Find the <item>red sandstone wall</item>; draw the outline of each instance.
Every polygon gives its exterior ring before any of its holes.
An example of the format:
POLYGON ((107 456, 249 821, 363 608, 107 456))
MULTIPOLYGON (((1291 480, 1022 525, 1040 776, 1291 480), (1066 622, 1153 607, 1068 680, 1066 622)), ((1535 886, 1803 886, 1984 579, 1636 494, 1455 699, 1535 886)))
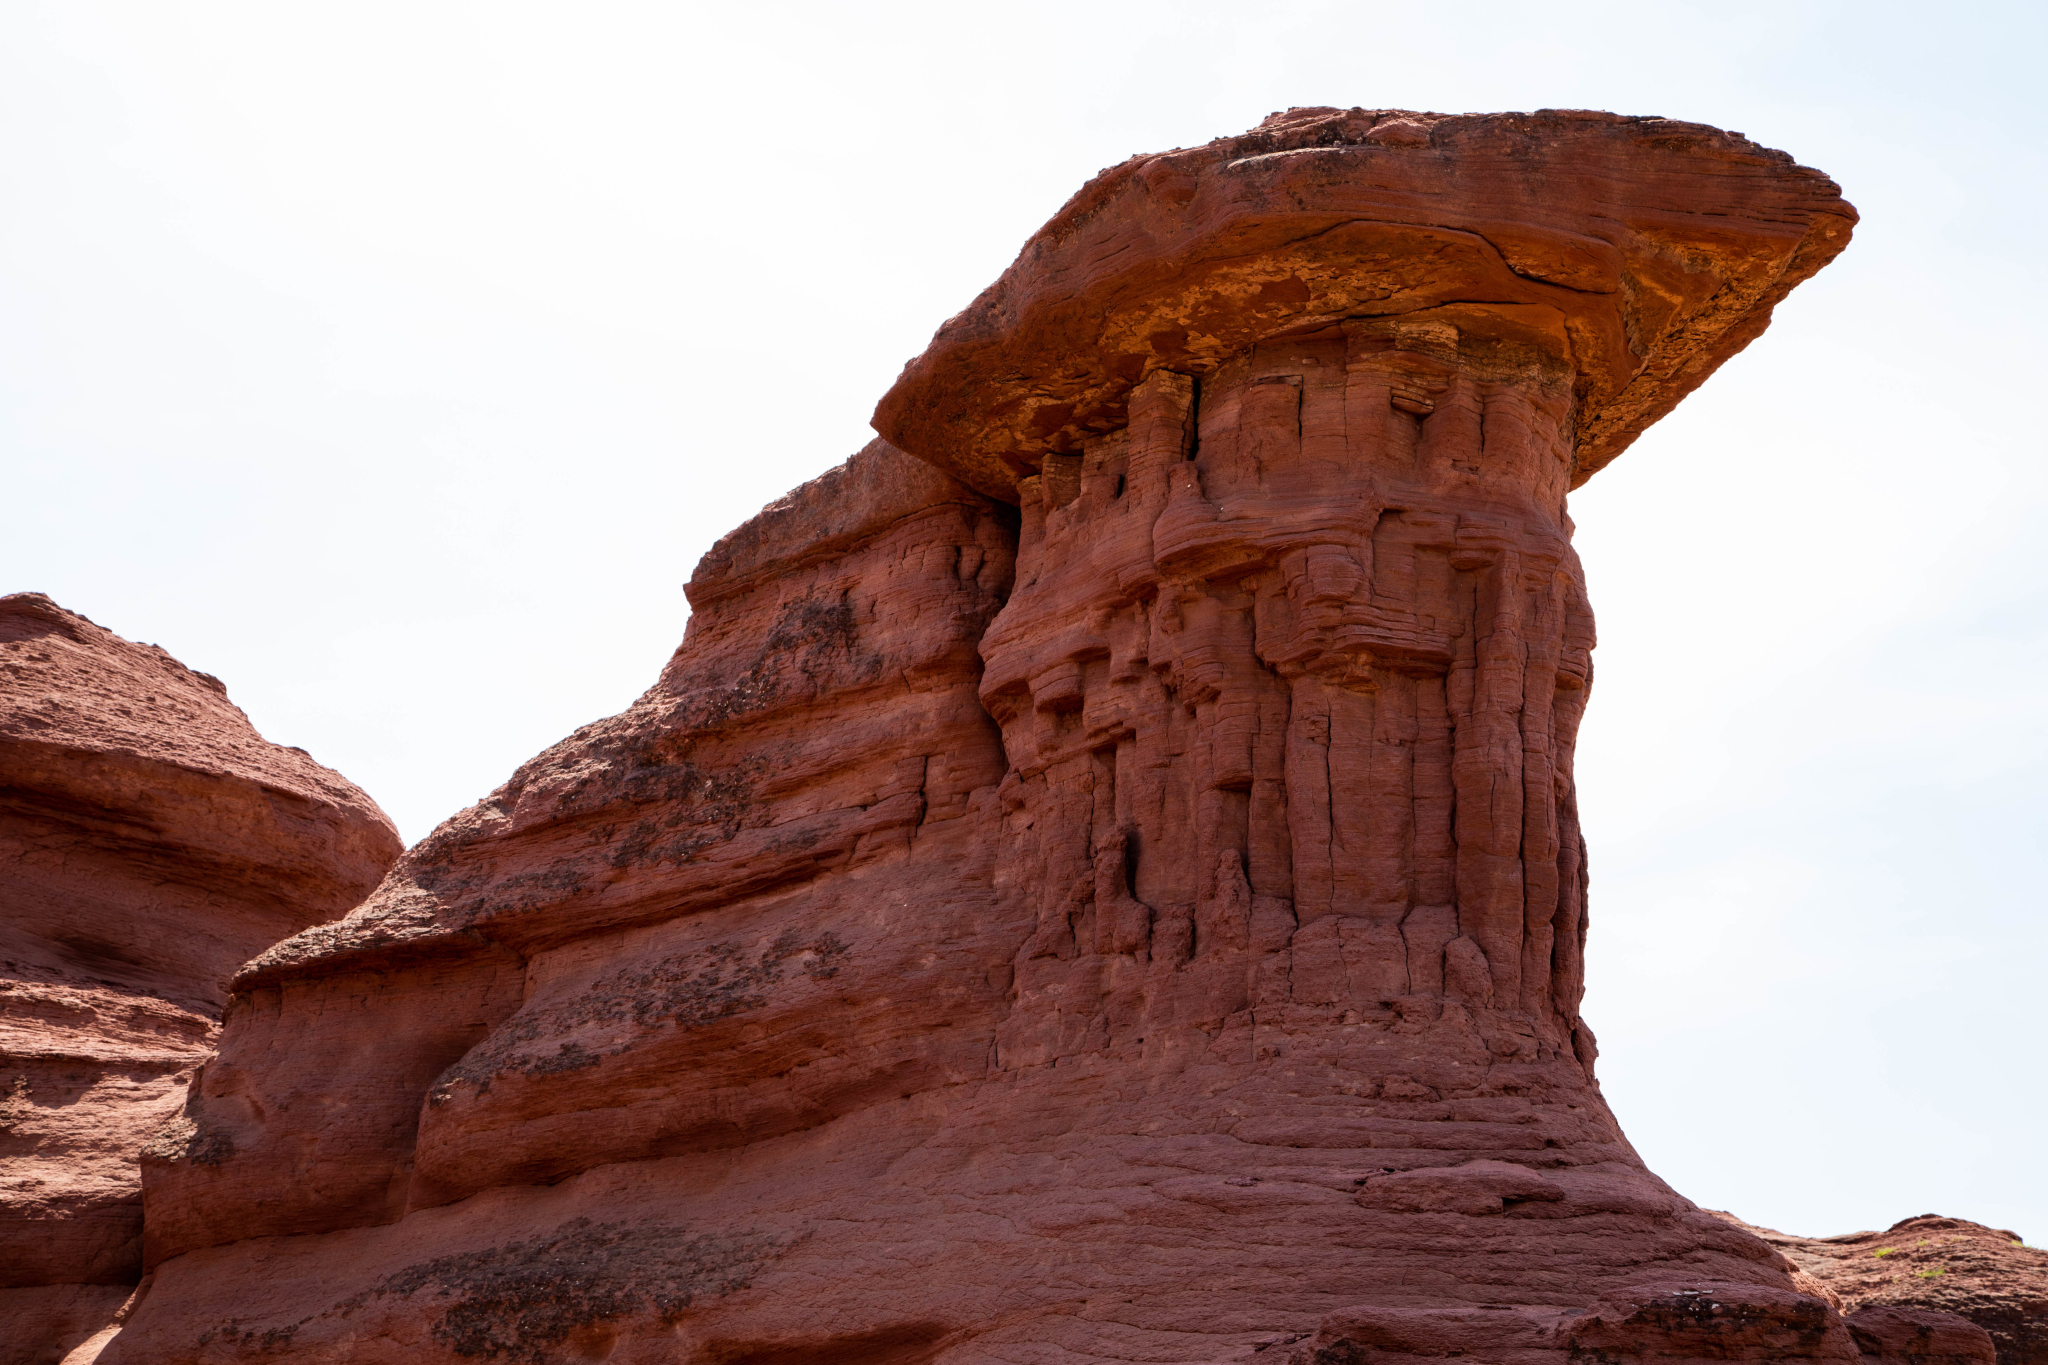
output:
POLYGON ((628 713, 583 729, 423 842, 355 915, 280 946, 242 974, 231 1037, 206 1072, 187 1125, 149 1154, 152 1260, 242 1238, 382 1223, 495 1186, 551 1180, 604 1163, 727 1146, 817 1125, 876 1094, 943 1084, 983 1065, 1004 948, 971 868, 989 855, 966 836, 969 795, 1000 777, 1000 744, 974 697, 974 643, 1010 581, 1009 519, 990 503, 879 444, 720 542, 693 579, 691 632, 657 686, 628 713), (913 902, 863 904, 838 881, 894 861, 919 889, 913 902), (304 1126, 272 1117, 294 1109, 324 1116, 304 1126), (958 938, 942 965, 932 957, 949 933, 958 938))
POLYGON ((136 1155, 152 1131, 178 1112, 191 1076, 213 1048, 228 975, 243 961, 301 927, 340 915, 374 886, 400 849, 395 829, 367 796, 299 751, 264 742, 214 678, 187 670, 159 649, 126 641, 35 593, 0 597, 0 1165, 0 1361, 51 1359, 105 1325, 142 1277, 142 1209, 136 1155))

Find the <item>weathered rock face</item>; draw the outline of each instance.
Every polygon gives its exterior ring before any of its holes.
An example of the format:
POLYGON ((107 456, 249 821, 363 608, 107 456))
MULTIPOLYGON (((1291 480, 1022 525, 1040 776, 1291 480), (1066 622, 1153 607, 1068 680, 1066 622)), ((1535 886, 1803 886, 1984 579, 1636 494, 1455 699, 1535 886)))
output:
POLYGON ((1439 1055, 1484 1070, 1492 1061, 1577 1064, 1584 922, 1582 852, 1570 785, 1570 755, 1589 677, 1593 627, 1562 509, 1570 451, 1564 383, 1457 362, 1457 335, 1363 324, 1263 344, 1204 379, 1198 419, 1192 380, 1161 370, 1136 390, 1130 426, 1027 480, 1018 589, 984 641, 984 699, 1001 723, 1015 772, 1003 871, 1039 899, 1039 926, 1004 1036, 1021 1061, 1040 1062, 1177 1023, 1213 1030, 1255 1005, 1279 1031, 1257 1046, 1281 1055, 1297 1018, 1318 1036, 1331 1013, 1457 1040, 1439 1055))
POLYGON ((578 732, 410 853, 365 906, 252 962, 186 1116, 144 1163, 153 1288, 104 1361, 450 1360, 969 1362, 1798 1359, 1990 1359, 1989 1342, 1955 1319, 1889 1320, 1861 1334, 1767 1242, 1689 1204, 1644 1169, 1599 1097, 1580 1002, 1586 879, 1570 767, 1594 637, 1565 507, 1567 490, 1762 328, 1775 301, 1844 245, 1854 214, 1824 178, 1741 140, 1691 125, 1575 114, 1462 118, 1299 110, 1239 139, 1119 166, 1082 191, 979 304, 948 325, 880 406, 882 441, 725 539, 697 571, 689 635, 655 688, 625 714, 578 732))
POLYGON ((54 1359, 108 1322, 142 1276, 142 1212, 136 1154, 151 1133, 179 1112, 190 1075, 211 1051, 230 973, 249 957, 309 924, 339 916, 372 889, 401 849, 393 826, 364 794, 299 751, 264 742, 214 679, 189 671, 158 649, 130 643, 34 593, 0 598, 0 1092, 0 1361, 54 1359))
POLYGON ((720 542, 693 579, 690 632, 657 686, 626 713, 577 732, 412 850, 372 898, 346 919, 281 944, 242 973, 218 1059, 207 1066, 183 1143, 153 1147, 145 1164, 151 1261, 246 1238, 364 1227, 499 1187, 536 1185, 605 1164, 737 1146, 816 1125, 878 1097, 955 1083, 982 1070, 1010 947, 989 903, 986 840, 967 812, 973 792, 988 806, 1003 766, 998 735, 974 696, 974 645, 1010 580, 1013 515, 879 444, 720 542))
MULTIPOLYGON (((410 852, 372 898, 346 919, 281 944, 242 973, 218 1058, 205 1068, 189 1121, 145 1160, 154 1307, 119 1340, 123 1358, 178 1359, 352 1348, 407 1358, 472 1354, 557 1355, 616 1332, 615 1319, 667 1315, 745 1283, 804 1238, 788 1214, 739 1213, 731 1226, 677 1205, 671 1181, 851 1130, 857 1168, 918 1140, 899 1120, 906 1096, 946 1095, 985 1078, 1015 949, 1030 922, 993 891, 991 827, 1004 762, 998 730, 977 700, 975 646, 1011 583, 1016 514, 879 443, 724 539, 697 571, 689 634, 657 685, 627 713, 577 732, 410 852), (449 1315, 421 1309, 447 1275, 477 1287, 483 1306, 449 1315), (592 1171, 626 1174, 583 1206, 592 1171)), ((814 1170, 803 1158, 768 1179, 786 1191, 863 1187, 858 1172, 814 1170)))
POLYGON ((1999 1365, 2048 1365, 2048 1250, 2026 1246, 2017 1234, 1964 1220, 1926 1215, 1899 1221, 1884 1232, 1863 1232, 1825 1238, 1805 1238, 1760 1228, 1748 1228, 1784 1254, 1839 1300, 1853 1327, 1883 1312, 1895 1320, 1929 1310, 1966 1319, 1985 1331, 1995 1345, 1999 1365))
POLYGON ((1097 176, 1027 243, 1009 271, 940 332, 879 405, 876 427, 898 445, 1003 498, 1051 452, 1078 453, 1090 437, 1124 426, 1131 389, 1158 368, 1203 376, 1289 329, 1369 318, 1458 328, 1465 363, 1560 368, 1571 377, 1571 482, 1583 482, 1767 326, 1773 305, 1846 246, 1855 216, 1831 181, 1739 136, 1695 124, 1575 111, 1460 116, 1319 108, 1289 110, 1241 136, 1128 161, 1097 176))

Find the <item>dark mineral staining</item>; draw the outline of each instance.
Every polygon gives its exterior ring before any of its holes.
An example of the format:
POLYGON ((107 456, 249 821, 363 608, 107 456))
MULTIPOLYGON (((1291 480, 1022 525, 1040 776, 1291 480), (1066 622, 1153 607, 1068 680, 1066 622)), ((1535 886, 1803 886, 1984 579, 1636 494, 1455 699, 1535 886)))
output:
POLYGON ((794 930, 785 932, 757 954, 729 942, 663 959, 649 966, 624 970, 595 982, 588 993, 554 1008, 514 1017, 487 1043, 444 1072, 428 1098, 435 1107, 449 1102, 453 1085, 465 1081, 486 1092, 493 1077, 509 1071, 531 1076, 565 1073, 597 1065, 603 1057, 630 1051, 631 1042, 598 1053, 573 1040, 559 1043, 552 1053, 533 1055, 526 1046, 592 1024, 699 1028, 767 1005, 769 992, 794 968, 815 982, 836 977, 851 948, 830 931, 807 938, 794 930))
POLYGON ((671 1324, 696 1303, 744 1289, 761 1267, 785 1250, 784 1240, 766 1232, 703 1233, 665 1224, 618 1224, 576 1219, 546 1235, 498 1247, 436 1258, 395 1273, 333 1310, 345 1314, 361 1308, 373 1298, 426 1296, 454 1301, 437 1313, 430 1328, 433 1338, 463 1357, 543 1363, 552 1348, 586 1326, 644 1312, 671 1324))

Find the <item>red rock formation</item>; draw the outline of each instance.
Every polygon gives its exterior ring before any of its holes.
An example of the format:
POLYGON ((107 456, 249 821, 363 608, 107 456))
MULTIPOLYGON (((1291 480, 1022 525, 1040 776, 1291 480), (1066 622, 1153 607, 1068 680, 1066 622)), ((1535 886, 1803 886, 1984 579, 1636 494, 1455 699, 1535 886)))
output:
POLYGON ((1462 118, 1312 109, 1200 149, 1132 161, 1091 182, 883 399, 878 444, 726 538, 697 571, 689 634, 655 688, 625 714, 577 732, 410 853, 365 906, 270 951, 238 977, 222 1041, 181 1127, 144 1164, 153 1291, 102 1359, 160 1364, 291 1359, 774 1363, 1489 1360, 1991 1358, 1962 1322, 1889 1320, 1859 1335, 1781 1253, 1680 1198, 1644 1169, 1600 1099, 1579 1006, 1586 889, 1570 766, 1593 640, 1565 493, 1765 326, 1774 301, 1842 248, 1855 215, 1825 178, 1740 139, 1691 125, 1578 113, 1462 118))
POLYGON ((53 1360, 109 1322, 143 1274, 138 1148, 180 1108, 191 1073, 211 1050, 230 972, 281 937, 344 912, 374 886, 401 849, 394 828, 367 796, 302 753, 264 742, 214 678, 187 670, 157 647, 132 644, 34 593, 0 597, 0 974, 0 1362, 53 1360))
POLYGON ((1390 111, 1294 109, 1241 136, 1129 161, 1096 177, 1032 238, 1006 274, 942 330, 879 405, 876 427, 903 449, 935 461, 999 498, 1038 467, 1044 452, 1079 454, 1089 439, 1124 425, 1130 389, 1155 369, 1203 375, 1290 329, 1367 318, 1429 325, 1415 337, 1461 335, 1463 365, 1552 370, 1569 380, 1573 485, 1591 475, 1767 326, 1773 305, 1846 246, 1855 216, 1831 182, 1779 153, 1702 125, 1574 111, 1456 116, 1390 111))
POLYGON ((1900 1221, 1883 1232, 1863 1232, 1824 1238, 1805 1238, 1740 1224, 1779 1250, 1824 1288, 1850 1316, 1852 1328, 1868 1321, 1911 1321, 1914 1314, 1930 1311, 1964 1318, 1986 1332, 1995 1345, 1999 1365, 2048 1365, 2048 1250, 2026 1246, 2018 1234, 1964 1220, 1924 1215, 1900 1221))

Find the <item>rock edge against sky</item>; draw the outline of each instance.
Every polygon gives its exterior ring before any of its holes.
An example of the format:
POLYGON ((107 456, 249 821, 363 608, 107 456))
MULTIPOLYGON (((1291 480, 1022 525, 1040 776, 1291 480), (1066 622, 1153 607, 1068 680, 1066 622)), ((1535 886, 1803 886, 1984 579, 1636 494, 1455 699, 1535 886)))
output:
MULTIPOLYGON (((1132 159, 1089 182, 882 398, 870 447, 726 536, 697 567, 687 636, 653 688, 623 714, 583 727, 392 863, 366 798, 296 769, 259 790, 322 799, 326 863, 300 854, 298 919, 246 944, 217 1038, 204 1029, 107 1159, 140 1150, 141 1245, 101 1287, 102 1362, 236 1361, 1183 1362, 1774 1360, 1991 1361, 1993 1338, 1922 1300, 1839 1293, 1824 1255, 1696 1208, 1645 1169, 1601 1099, 1581 998, 1587 874, 1570 766, 1595 643, 1566 496, 1766 326, 1773 304, 1845 246, 1856 215, 1824 175, 1702 125, 1570 111, 1468 116, 1305 108, 1203 147, 1132 159)), ((191 971, 149 986, 208 1006, 191 971)))

